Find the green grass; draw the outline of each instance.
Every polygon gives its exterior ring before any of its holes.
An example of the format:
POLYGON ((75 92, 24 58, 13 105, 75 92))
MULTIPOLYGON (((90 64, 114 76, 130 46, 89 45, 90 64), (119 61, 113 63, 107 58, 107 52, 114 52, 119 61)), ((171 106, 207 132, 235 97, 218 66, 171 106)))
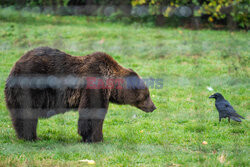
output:
POLYGON ((0 128, 0 166, 81 166, 85 163, 77 161, 84 159, 94 159, 97 166, 237 166, 249 166, 249 132, 250 70, 249 66, 250 50, 249 33, 241 31, 237 32, 204 30, 196 31, 181 29, 172 29, 148 27, 140 24, 125 25, 117 23, 102 22, 99 18, 88 17, 39 15, 25 12, 20 13, 7 9, 0 9, 0 128), (133 69, 143 77, 163 78, 164 82, 163 89, 150 89, 152 98, 158 109, 148 114, 129 106, 120 106, 111 104, 104 125, 104 143, 88 144, 80 143, 80 137, 77 133, 77 126, 78 112, 70 112, 47 119, 39 120, 38 129, 38 136, 41 140, 34 142, 27 142, 17 139, 4 101, 4 88, 5 80, 15 62, 27 51, 38 46, 48 46, 60 49, 73 55, 82 56, 97 51, 102 51, 106 52, 116 59, 122 65, 133 69), (228 122, 225 118, 219 125, 218 120, 218 114, 214 105, 214 100, 207 99, 213 92, 221 92, 240 114, 246 118, 242 123, 228 122), (215 91, 209 92, 206 86, 211 86, 215 91), (203 145, 202 141, 207 141, 208 145, 203 145))

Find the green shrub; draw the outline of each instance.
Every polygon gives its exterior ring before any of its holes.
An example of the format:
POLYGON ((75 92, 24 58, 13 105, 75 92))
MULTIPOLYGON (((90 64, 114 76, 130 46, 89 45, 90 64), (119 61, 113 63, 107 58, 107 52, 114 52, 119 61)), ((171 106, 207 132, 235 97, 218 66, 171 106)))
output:
POLYGON ((172 16, 171 14, 181 6, 188 6, 193 9, 192 15, 186 16, 189 17, 200 17, 203 15, 207 16, 207 22, 213 23, 216 20, 221 20, 225 19, 229 22, 236 22, 239 27, 248 29, 249 27, 249 21, 250 17, 249 12, 249 0, 207 0, 203 1, 195 0, 171 0, 167 1, 161 0, 132 0, 131 2, 132 6, 144 5, 148 5, 150 14, 155 15, 162 15, 166 17, 168 17, 172 16))

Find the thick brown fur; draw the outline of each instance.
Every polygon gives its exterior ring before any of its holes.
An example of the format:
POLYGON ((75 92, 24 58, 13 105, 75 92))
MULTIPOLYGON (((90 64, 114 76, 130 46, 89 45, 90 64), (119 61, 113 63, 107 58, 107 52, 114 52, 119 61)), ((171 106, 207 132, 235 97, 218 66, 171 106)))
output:
POLYGON ((17 134, 18 138, 28 140, 37 140, 36 129, 39 118, 47 118, 56 114, 64 113, 70 110, 79 110, 78 133, 81 135, 84 142, 98 142, 103 140, 102 128, 105 116, 107 112, 109 101, 118 104, 128 104, 134 106, 146 112, 151 112, 156 108, 151 100, 148 89, 144 84, 144 87, 139 89, 135 88, 131 89, 118 89, 114 88, 110 89, 86 89, 86 86, 72 87, 67 86, 61 87, 47 87, 43 85, 39 87, 30 87, 26 85, 22 86, 21 81, 15 78, 26 77, 47 77, 54 76, 61 77, 68 76, 79 77, 77 78, 92 76, 106 78, 124 78, 132 76, 141 81, 141 79, 133 70, 125 68, 120 65, 110 56, 101 52, 97 52, 90 55, 80 57, 72 56, 58 50, 47 47, 41 47, 29 51, 18 60, 12 69, 6 82, 5 91, 5 100, 11 116, 13 125, 17 134))

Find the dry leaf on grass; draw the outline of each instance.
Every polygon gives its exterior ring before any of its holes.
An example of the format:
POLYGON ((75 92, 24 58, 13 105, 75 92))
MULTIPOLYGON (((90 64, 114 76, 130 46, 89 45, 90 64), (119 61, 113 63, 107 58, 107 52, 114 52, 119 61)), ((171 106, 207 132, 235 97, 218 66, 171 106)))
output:
POLYGON ((203 141, 202 143, 203 145, 207 145, 209 143, 207 141, 203 141))
POLYGON ((103 44, 105 40, 103 37, 99 42, 99 44, 103 44))
POLYGON ((212 87, 208 86, 206 87, 208 91, 213 91, 214 89, 212 87))
POLYGON ((219 159, 220 163, 224 163, 226 159, 226 157, 223 152, 218 158, 218 161, 219 159))
POLYGON ((96 164, 94 160, 91 160, 85 159, 83 160, 79 160, 79 162, 84 162, 88 164, 92 165, 96 164))

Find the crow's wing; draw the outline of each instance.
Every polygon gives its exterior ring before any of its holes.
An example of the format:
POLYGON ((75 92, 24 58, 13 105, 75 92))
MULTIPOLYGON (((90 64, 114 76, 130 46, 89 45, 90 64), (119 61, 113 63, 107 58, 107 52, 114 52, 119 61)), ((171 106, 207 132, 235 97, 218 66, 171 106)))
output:
POLYGON ((229 108, 233 111, 237 112, 233 109, 233 108, 228 101, 224 100, 222 101, 216 102, 215 104, 217 109, 222 112, 225 111, 229 110, 227 109, 229 108))
POLYGON ((236 112, 229 102, 225 100, 222 102, 221 102, 217 105, 216 106, 219 110, 224 111, 225 111, 228 116, 239 117, 243 119, 245 118, 243 117, 236 113, 236 112))

